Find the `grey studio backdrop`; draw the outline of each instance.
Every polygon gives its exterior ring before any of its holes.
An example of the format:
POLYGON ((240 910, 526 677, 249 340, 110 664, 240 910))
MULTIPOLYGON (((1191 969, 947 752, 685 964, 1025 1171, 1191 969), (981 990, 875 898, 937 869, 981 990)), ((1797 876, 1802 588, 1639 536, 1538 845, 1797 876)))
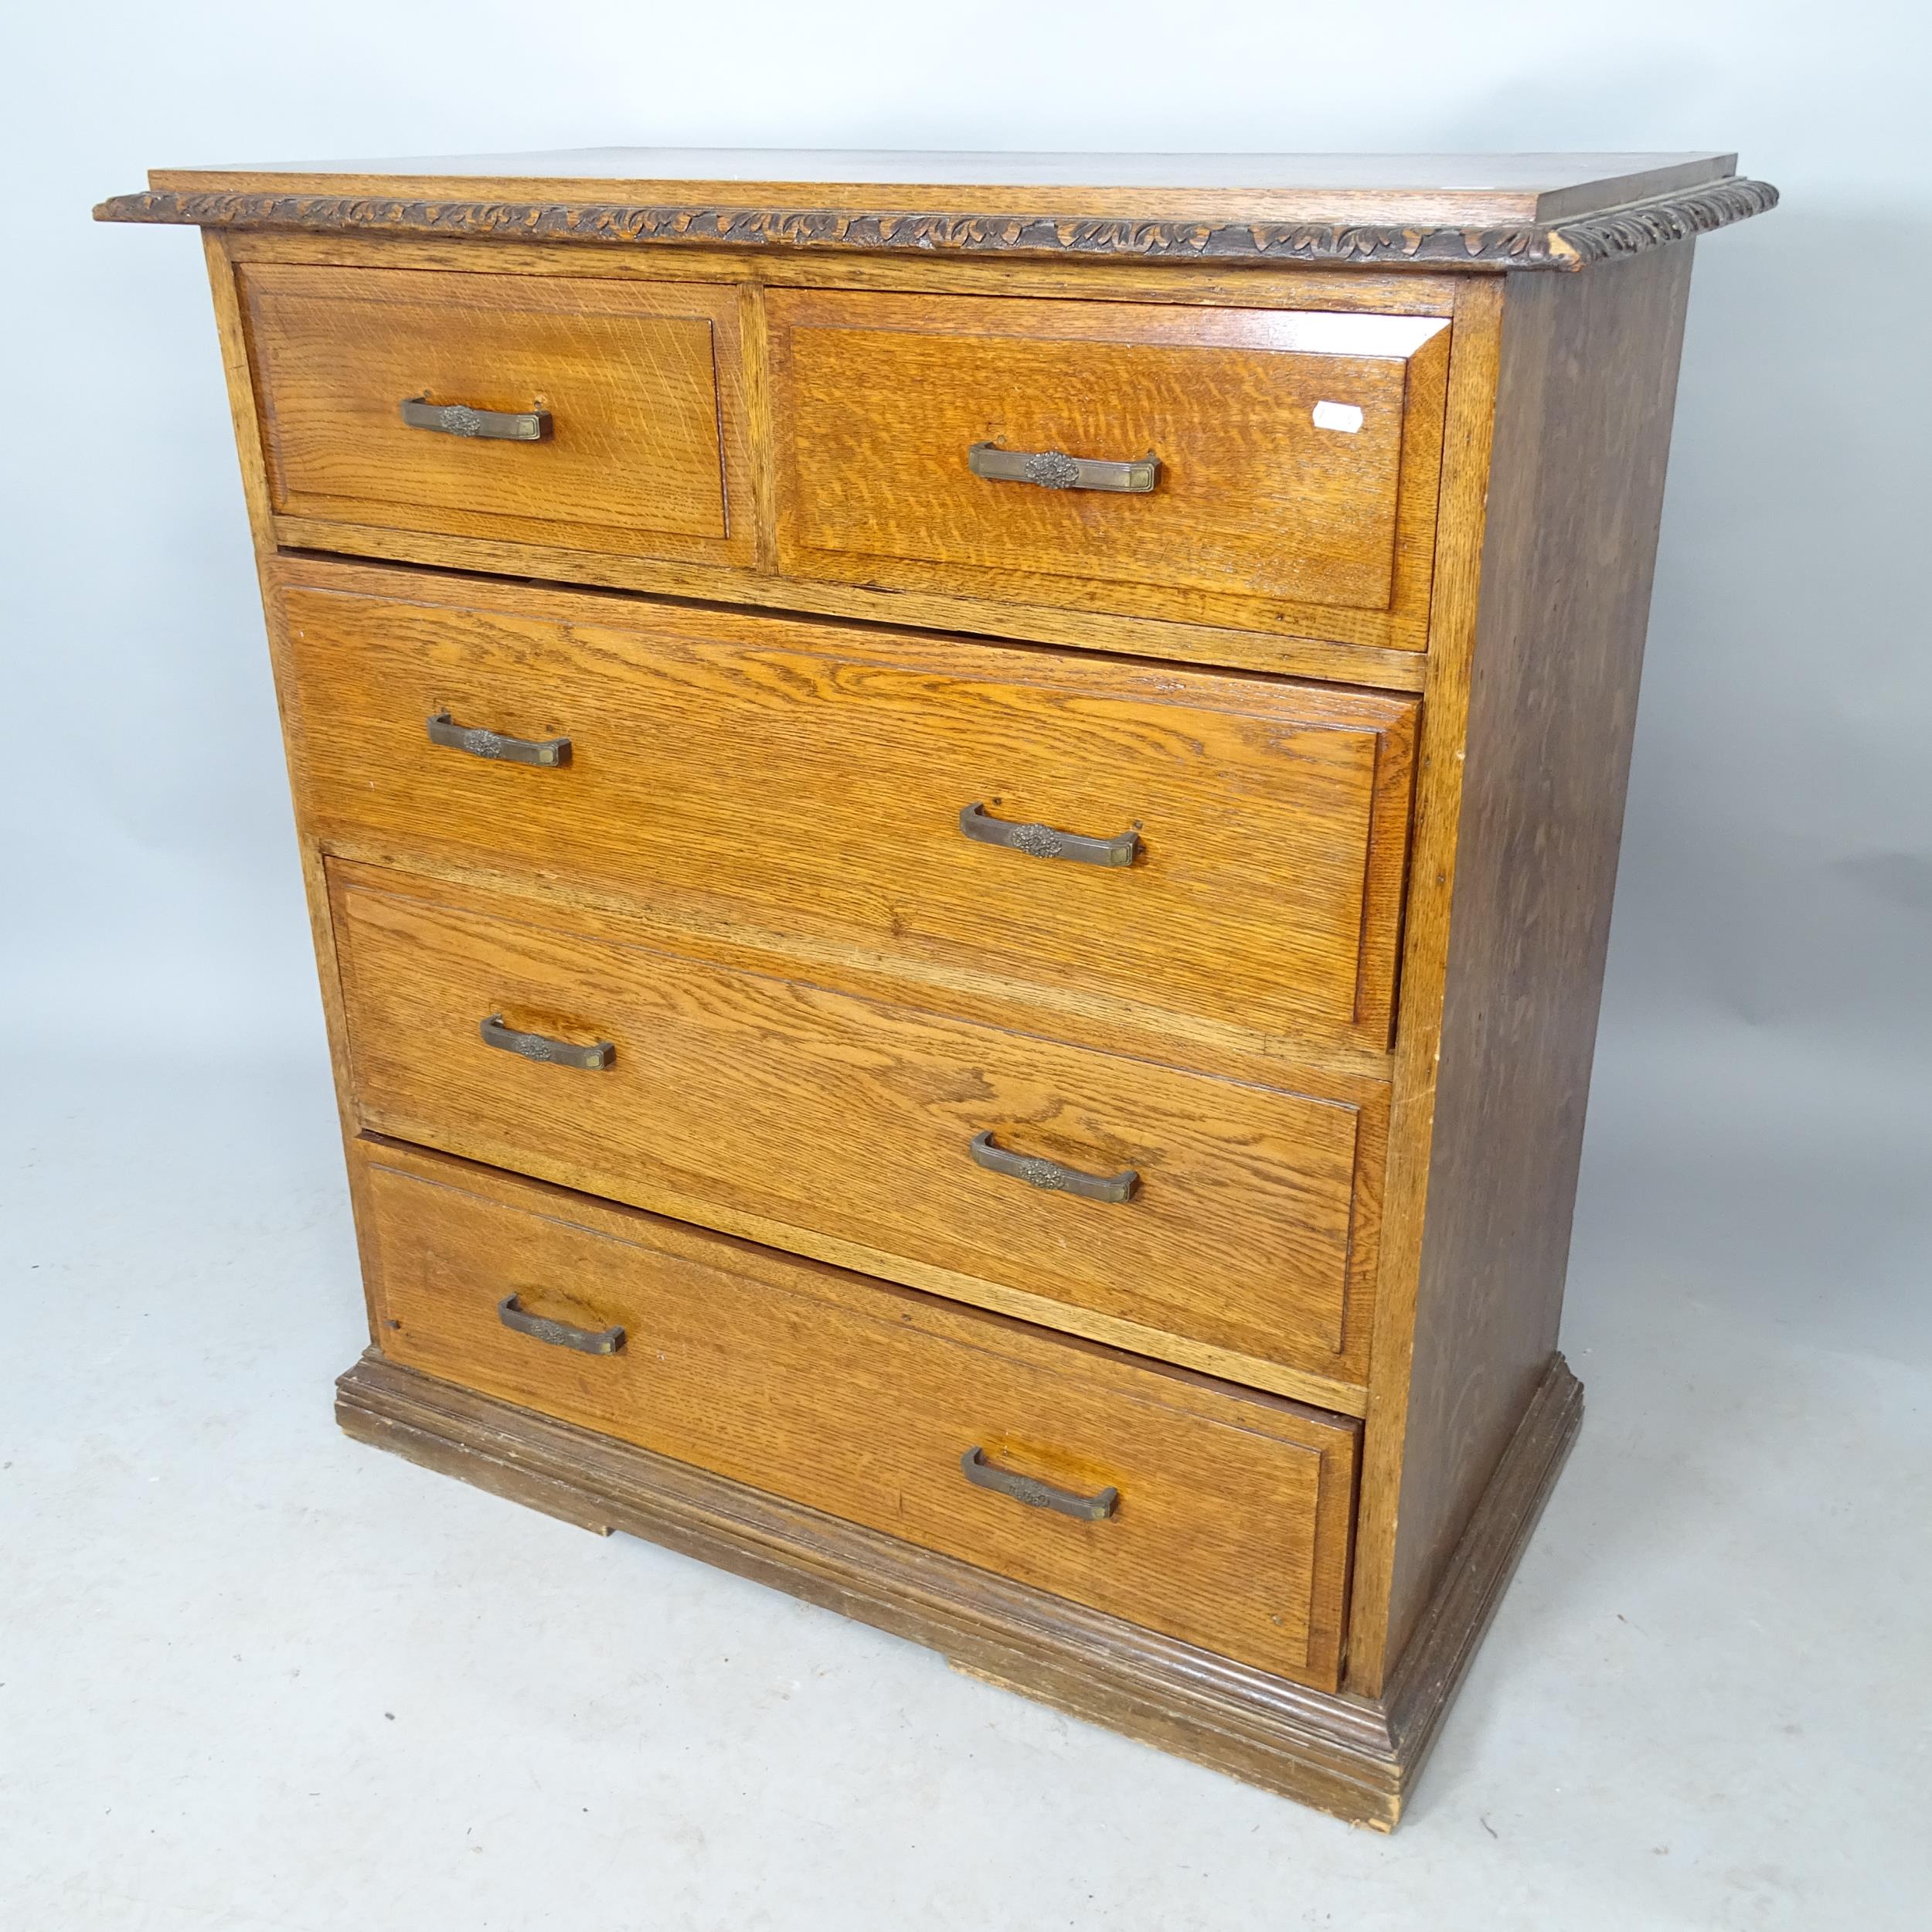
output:
MULTIPOLYGON (((1848 1449, 1838 1501, 1787 1526, 1779 1517, 1787 1438, 1819 1460, 1928 1355, 1928 1155, 1932 1153, 1932 655, 1926 634, 1932 219, 1920 93, 1932 47, 1922 6, 1624 0, 1617 6, 1387 0, 1376 7, 1002 4, 921 10, 893 0, 702 7, 339 1, 325 11, 230 4, 43 7, 12 21, 0 351, 6 713, 0 796, 0 1104, 111 1107, 115 1079, 196 1087, 222 1070, 267 1070, 290 1118, 326 1126, 332 1100, 272 692, 201 257, 191 232, 93 226, 93 201, 139 185, 149 164, 651 144, 1202 150, 1679 149, 1723 145, 1784 192, 1781 210, 1699 245, 1587 1142, 1565 1340, 1594 1397, 1583 1442, 1604 1505, 1590 1532, 1621 1550, 1674 1534, 1703 1498, 1685 1565, 1763 1519, 1767 1602, 1815 1589, 1838 1713, 1923 1701, 1898 1675, 1926 1662, 1877 1539, 1927 1518, 1924 1405, 1848 1449), (1841 1592, 1808 1572, 1832 1551, 1871 1550, 1841 1592), (1820 1525, 1864 1511, 1836 1543, 1820 1525)), ((1713 1611, 1712 1641, 1748 1650, 1758 1608, 1713 1611)), ((360 1318, 345 1249, 336 1298, 345 1366, 360 1318)), ((321 1213, 348 1221, 338 1169, 315 1157, 321 1213)), ((1852 1733, 1803 1777, 1860 1775, 1852 1733)), ((1736 1702, 1787 1669, 1771 1652, 1740 1666, 1736 1702)), ((1683 1923, 1851 1923, 1777 1912, 1683 1923)))

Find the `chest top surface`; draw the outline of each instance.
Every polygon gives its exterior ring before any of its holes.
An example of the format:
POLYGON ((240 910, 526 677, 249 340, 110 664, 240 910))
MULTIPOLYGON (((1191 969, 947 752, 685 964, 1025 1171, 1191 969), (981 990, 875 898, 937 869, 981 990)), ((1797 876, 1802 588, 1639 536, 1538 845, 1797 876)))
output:
POLYGON ((246 227, 482 235, 597 241, 1175 260, 1277 260, 1489 268, 1575 268, 1708 231, 1774 206, 1776 190, 1736 175, 1735 155, 1716 152, 1484 155, 1162 155, 750 149, 590 148, 559 152, 154 169, 146 192, 113 198, 95 212, 102 219, 246 227))

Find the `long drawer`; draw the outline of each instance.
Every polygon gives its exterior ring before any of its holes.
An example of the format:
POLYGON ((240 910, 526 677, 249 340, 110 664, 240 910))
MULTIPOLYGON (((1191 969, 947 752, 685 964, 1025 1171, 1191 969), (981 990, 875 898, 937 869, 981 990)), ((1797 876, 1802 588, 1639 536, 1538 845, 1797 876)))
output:
POLYGON ((1267 1386, 1268 1366, 1359 1383, 1366 1366, 1382 1124, 1354 1106, 1097 1053, 792 981, 730 970, 563 926, 543 902, 337 864, 332 895, 355 1107, 366 1128, 1210 1368, 1229 1366, 1267 1386))
POLYGON ((1295 1403, 1169 1372, 789 1257, 409 1150, 362 1143, 355 1150, 370 1243, 371 1303, 381 1349, 401 1363, 779 1495, 1285 1676, 1327 1689, 1338 1679, 1359 1424, 1295 1403))
POLYGON ((1185 672, 916 635, 547 593, 539 598, 411 574, 286 566, 278 602, 290 738, 308 825, 327 849, 522 872, 624 901, 675 927, 767 940, 808 973, 843 968, 956 1007, 968 989, 997 997, 1051 1031, 1138 1012, 1155 1026, 1236 1029, 1250 1039, 1385 1048, 1390 1032, 1416 702, 1255 676, 1185 672))

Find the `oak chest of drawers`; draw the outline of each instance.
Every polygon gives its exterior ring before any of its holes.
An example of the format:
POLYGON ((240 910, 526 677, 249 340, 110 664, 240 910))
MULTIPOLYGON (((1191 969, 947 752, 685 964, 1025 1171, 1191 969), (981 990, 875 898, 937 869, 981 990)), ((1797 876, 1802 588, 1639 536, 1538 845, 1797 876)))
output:
POLYGON ((372 1347, 338 1389, 351 1433, 590 1527, 646 1535, 934 1645, 963 1668, 1364 1823, 1391 1825, 1578 1426, 1581 1394, 1555 1345, 1692 239, 1775 202, 1716 155, 1472 160, 659 155, 162 174, 100 215, 203 228, 273 646, 366 1274, 372 1347))

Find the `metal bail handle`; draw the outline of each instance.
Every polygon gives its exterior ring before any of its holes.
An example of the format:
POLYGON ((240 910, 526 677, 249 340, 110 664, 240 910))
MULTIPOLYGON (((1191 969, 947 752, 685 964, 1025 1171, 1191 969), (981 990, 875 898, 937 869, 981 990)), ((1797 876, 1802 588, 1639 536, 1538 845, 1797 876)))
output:
POLYGON ((1000 1468, 985 1461, 984 1449, 976 1445, 965 1451, 961 1460, 961 1471, 971 1483, 998 1492, 1030 1507, 1046 1509, 1081 1520, 1099 1521, 1112 1516, 1118 1501, 1118 1490, 1111 1485, 1087 1496, 1000 1468))
POLYGON ((1050 490, 1086 490, 1113 493, 1148 494, 1156 489, 1162 465, 1153 451, 1133 461, 1077 457, 1061 451, 1021 451, 1004 450, 988 441, 971 445, 967 454, 971 474, 986 479, 1020 482, 1050 490))
POLYGON ((1035 856, 1112 868, 1131 867, 1141 849, 1138 834, 1133 830, 1107 838, 1065 832, 1038 823, 1003 821, 988 817, 982 803, 976 803, 961 810, 958 823, 962 835, 976 842, 998 845, 1035 856))
POLYGON ((513 412, 481 410, 460 403, 433 404, 423 396, 403 400, 399 405, 402 421, 410 427, 468 438, 533 443, 547 440, 552 434, 552 417, 546 409, 513 412))

